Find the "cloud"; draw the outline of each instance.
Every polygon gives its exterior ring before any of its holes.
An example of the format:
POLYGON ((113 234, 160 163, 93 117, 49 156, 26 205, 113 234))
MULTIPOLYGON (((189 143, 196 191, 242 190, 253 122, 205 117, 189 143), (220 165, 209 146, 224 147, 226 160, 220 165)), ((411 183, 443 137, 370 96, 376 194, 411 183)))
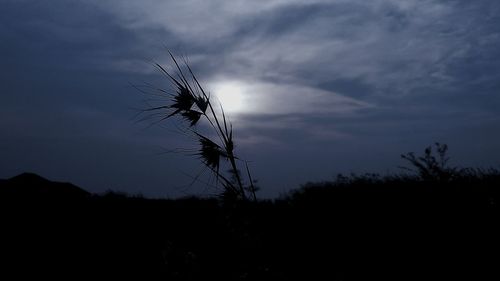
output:
MULTIPOLYGON (((234 34, 245 20, 254 16, 283 6, 292 5, 306 5, 306 2, 297 0, 285 1, 281 0, 251 1, 238 0, 230 1, 225 0, 207 1, 198 0, 172 1, 147 0, 139 2, 109 1, 100 1, 92 0, 91 2, 97 6, 112 12, 126 26, 133 29, 139 29, 153 25, 160 26, 175 34, 181 39, 193 42, 201 41, 207 43, 207 41, 220 39, 234 34)), ((308 1, 307 5, 326 1, 315 1, 308 1)))
MULTIPOLYGON (((494 10, 498 11, 498 5, 492 5, 485 1, 471 3, 463 1, 406 0, 346 1, 342 0, 328 1, 168 1, 149 0, 138 2, 110 1, 93 1, 95 6, 113 15, 115 24, 139 34, 145 29, 158 28, 170 36, 154 38, 158 45, 164 45, 186 55, 204 78, 211 79, 223 75, 231 75, 264 82, 300 84, 310 87, 334 86, 335 81, 357 81, 367 87, 364 93, 348 93, 358 97, 362 95, 391 97, 422 95, 429 88, 445 90, 453 88, 461 78, 457 76, 456 70, 468 67, 464 65, 471 58, 476 58, 478 49, 495 56, 495 47, 499 42, 498 33, 488 22, 494 23, 494 10), (489 11, 484 18, 475 16, 478 11, 489 11)), ((116 66, 133 70, 137 60, 132 59, 113 63, 116 66)), ((159 60, 166 61, 165 53, 159 60)))
POLYGON ((352 98, 346 97, 336 93, 297 84, 284 84, 256 81, 232 80, 216 80, 208 84, 208 87, 214 89, 214 94, 217 95, 217 90, 230 84, 232 90, 242 97, 244 105, 239 108, 235 115, 242 114, 268 115, 309 114, 348 114, 361 109, 371 107, 372 105, 352 98))
MULTIPOLYGON (((122 1, 95 1, 96 5, 115 15, 117 24, 136 32, 155 26, 174 36, 174 41, 165 40, 161 42, 187 57, 198 75, 205 81, 208 90, 216 91, 219 83, 235 83, 246 96, 244 110, 237 116, 239 124, 247 129, 294 128, 298 131, 314 127, 312 134, 325 131, 333 120, 355 120, 357 127, 379 121, 384 124, 392 121, 383 119, 389 113, 395 121, 407 111, 416 112, 412 118, 419 118, 420 112, 443 117, 439 112, 476 112, 484 110, 494 111, 494 106, 500 99, 491 98, 491 94, 475 94, 479 85, 490 85, 488 92, 494 91, 499 71, 494 68, 500 55, 497 47, 500 43, 497 14, 500 6, 489 1, 436 1, 432 0, 320 1, 190 1, 178 2, 151 0, 131 5, 122 1), (315 116, 331 115, 318 127, 315 116), (254 115, 267 116, 262 120, 254 115)), ((355 135, 364 129, 346 132, 338 128, 331 131, 330 136, 355 135)), ((160 62, 168 62, 166 56, 162 56, 160 62)), ((443 122, 450 123, 450 119, 444 118, 443 122)), ((278 139, 280 135, 274 134, 273 138, 278 139)))

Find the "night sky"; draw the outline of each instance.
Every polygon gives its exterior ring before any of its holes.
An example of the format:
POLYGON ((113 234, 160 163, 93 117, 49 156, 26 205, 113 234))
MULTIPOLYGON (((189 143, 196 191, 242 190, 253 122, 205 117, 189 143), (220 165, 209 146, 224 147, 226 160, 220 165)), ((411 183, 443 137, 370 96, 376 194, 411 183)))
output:
MULTIPOLYGON (((402 171, 397 166, 406 165, 399 155, 411 151, 419 152, 436 141, 449 144, 453 165, 481 167, 500 167, 500 2, 496 0, 323 0, 237 0, 131 1, 109 0, 0 0, 0 178, 8 178, 25 171, 34 172, 53 180, 72 182, 92 192, 103 192, 110 189, 148 196, 173 197, 188 195, 209 195, 218 192, 200 182, 190 185, 203 168, 197 158, 165 151, 193 148, 192 140, 177 132, 178 121, 170 120, 151 126, 150 121, 140 122, 136 116, 138 109, 144 108, 144 95, 132 86, 148 83, 167 88, 170 84, 152 65, 152 61, 171 67, 166 47, 180 57, 185 57, 207 90, 220 99, 234 126, 238 155, 250 161, 250 167, 261 188, 260 197, 274 197, 309 181, 333 180, 338 173, 376 172, 383 174, 402 171)), ((210 180, 202 175, 201 181, 210 180)))

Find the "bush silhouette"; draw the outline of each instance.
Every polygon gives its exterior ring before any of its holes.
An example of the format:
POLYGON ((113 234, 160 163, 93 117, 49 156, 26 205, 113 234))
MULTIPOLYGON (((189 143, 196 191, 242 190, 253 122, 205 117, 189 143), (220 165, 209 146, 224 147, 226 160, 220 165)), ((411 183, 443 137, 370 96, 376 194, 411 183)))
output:
POLYGON ((445 182, 451 180, 458 172, 457 168, 448 166, 449 158, 447 154, 448 149, 448 145, 437 142, 435 144, 437 155, 433 154, 432 146, 428 146, 424 151, 423 156, 416 156, 412 151, 406 154, 402 154, 401 157, 409 162, 414 168, 400 167, 404 169, 415 172, 419 175, 421 179, 428 181, 440 181, 445 182))
POLYGON ((334 181, 307 184, 284 197, 273 200, 235 200, 232 205, 222 203, 218 198, 204 199, 192 197, 173 200, 132 197, 120 193, 86 196, 79 199, 63 200, 58 196, 34 197, 26 194, 38 190, 37 184, 47 189, 59 189, 62 185, 44 180, 20 181, 16 178, 0 181, 0 189, 13 187, 23 189, 15 193, 0 193, 0 209, 2 232, 0 259, 1 273, 30 278, 26 274, 33 273, 38 277, 77 277, 146 280, 392 280, 448 280, 453 279, 498 280, 498 257, 490 254, 500 251, 498 220, 500 216, 498 205, 500 181, 500 172, 495 169, 470 169, 458 169, 448 181, 424 180, 419 176, 403 175, 382 176, 375 174, 340 176, 334 181))

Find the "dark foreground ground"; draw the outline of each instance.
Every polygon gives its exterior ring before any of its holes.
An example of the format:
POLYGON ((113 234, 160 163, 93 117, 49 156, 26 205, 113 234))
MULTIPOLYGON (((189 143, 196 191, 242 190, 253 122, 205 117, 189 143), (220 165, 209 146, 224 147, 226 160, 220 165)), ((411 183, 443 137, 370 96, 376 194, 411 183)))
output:
POLYGON ((105 196, 91 195, 71 185, 48 182, 33 175, 25 175, 0 183, 0 259, 0 279, 5 280, 43 278, 85 279, 136 280, 456 280, 500 280, 499 206, 500 175, 494 174, 467 177, 444 183, 407 178, 375 179, 368 177, 307 186, 280 200, 251 203, 225 203, 215 199, 152 200, 109 194, 105 196))

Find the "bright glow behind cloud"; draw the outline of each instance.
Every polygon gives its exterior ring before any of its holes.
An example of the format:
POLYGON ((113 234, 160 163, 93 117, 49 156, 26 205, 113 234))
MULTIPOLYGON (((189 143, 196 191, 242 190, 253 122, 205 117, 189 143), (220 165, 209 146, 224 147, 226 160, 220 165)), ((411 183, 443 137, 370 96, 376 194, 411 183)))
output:
POLYGON ((232 113, 236 116, 246 114, 284 115, 293 114, 322 114, 326 113, 333 114, 349 114, 364 108, 373 107, 373 105, 332 92, 295 84, 280 84, 267 82, 236 80, 220 80, 214 83, 209 83, 208 86, 219 100, 226 111, 232 113))
POLYGON ((250 104, 248 95, 244 91, 245 85, 238 82, 233 81, 231 82, 222 82, 218 83, 213 86, 213 92, 218 101, 221 103, 225 111, 229 113, 240 113, 249 109, 244 107, 250 104))

